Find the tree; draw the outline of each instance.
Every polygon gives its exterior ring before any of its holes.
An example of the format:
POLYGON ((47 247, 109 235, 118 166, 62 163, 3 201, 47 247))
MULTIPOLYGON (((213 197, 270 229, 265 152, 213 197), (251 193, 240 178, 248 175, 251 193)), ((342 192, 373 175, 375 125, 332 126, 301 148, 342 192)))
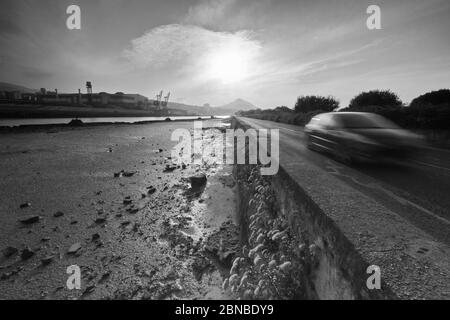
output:
POLYGON ((330 96, 326 97, 320 96, 301 96, 300 98, 299 96, 295 105, 295 112, 300 113, 305 113, 320 110, 324 112, 329 112, 333 111, 339 107, 339 102, 335 98, 330 96))
POLYGON ((276 107, 274 110, 274 111, 279 112, 292 112, 294 111, 286 106, 278 106, 280 107, 276 107))
POLYGON ((426 105, 440 105, 445 104, 450 105, 450 90, 448 89, 441 89, 441 90, 429 92, 414 99, 412 101, 410 104, 411 107, 414 107, 426 105))
POLYGON ((373 90, 368 92, 363 92, 354 97, 351 101, 349 105, 349 110, 364 110, 364 108, 373 106, 386 107, 398 107, 402 106, 402 102, 399 98, 397 94, 394 93, 389 90, 373 90))

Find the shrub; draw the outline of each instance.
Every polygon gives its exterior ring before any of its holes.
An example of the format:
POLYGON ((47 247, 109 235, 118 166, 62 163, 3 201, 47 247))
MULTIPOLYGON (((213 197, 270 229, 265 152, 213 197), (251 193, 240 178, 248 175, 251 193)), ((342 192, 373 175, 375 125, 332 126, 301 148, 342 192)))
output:
POLYGON ((317 96, 301 96, 300 98, 299 96, 295 105, 295 113, 305 113, 313 111, 322 110, 325 112, 329 112, 333 111, 339 107, 339 102, 334 98, 330 96, 329 97, 317 96))
POLYGON ((385 91, 377 90, 373 90, 368 92, 363 92, 354 97, 351 101, 348 108, 352 111, 366 111, 367 107, 375 106, 386 107, 390 106, 393 107, 398 107, 402 106, 402 102, 397 95, 389 90, 383 90, 385 91))
POLYGON ((429 92, 414 99, 412 101, 410 104, 411 107, 415 107, 425 105, 441 105, 445 104, 450 105, 450 90, 448 89, 441 89, 441 90, 429 92))

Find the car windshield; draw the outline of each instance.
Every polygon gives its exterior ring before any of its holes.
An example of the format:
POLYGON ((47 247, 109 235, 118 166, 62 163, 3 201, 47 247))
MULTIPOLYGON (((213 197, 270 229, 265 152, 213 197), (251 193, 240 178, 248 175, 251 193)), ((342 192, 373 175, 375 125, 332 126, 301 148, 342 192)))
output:
POLYGON ((361 128, 359 129, 368 128, 389 128, 393 129, 398 127, 397 125, 381 116, 373 114, 374 115, 350 114, 343 114, 339 115, 335 115, 336 119, 341 125, 344 128, 355 128, 353 129, 361 128))

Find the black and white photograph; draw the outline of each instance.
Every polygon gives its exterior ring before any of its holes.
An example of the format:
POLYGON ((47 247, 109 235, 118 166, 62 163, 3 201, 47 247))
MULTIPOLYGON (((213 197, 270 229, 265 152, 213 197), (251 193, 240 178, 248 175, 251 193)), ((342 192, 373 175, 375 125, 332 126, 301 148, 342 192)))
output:
POLYGON ((57 300, 134 300, 164 306, 159 312, 164 319, 267 317, 296 312, 296 300, 450 300, 450 2, 446 0, 0 0, 0 301, 57 300))

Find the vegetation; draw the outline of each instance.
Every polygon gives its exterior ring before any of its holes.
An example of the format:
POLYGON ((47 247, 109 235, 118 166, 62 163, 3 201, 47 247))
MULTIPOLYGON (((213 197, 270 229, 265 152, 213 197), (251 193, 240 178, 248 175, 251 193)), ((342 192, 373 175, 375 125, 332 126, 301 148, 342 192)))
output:
MULTIPOLYGON (((388 90, 376 90, 360 93, 352 99, 348 107, 338 111, 365 112, 377 113, 395 122, 403 127, 415 130, 439 130, 450 131, 450 90, 446 89, 430 92, 413 99, 409 106, 405 106, 396 94, 388 90)), ((297 125, 304 125, 308 123, 312 117, 320 113, 329 112, 335 110, 339 107, 339 102, 332 97, 310 96, 304 96, 298 98, 295 105, 295 109, 291 109, 285 106, 279 106, 274 109, 266 110, 257 109, 239 113, 239 115, 249 117, 297 125)))
POLYGON ((449 105, 450 103, 450 90, 448 89, 441 89, 441 90, 430 92, 420 96, 416 98, 411 102, 410 106, 413 107, 417 107, 425 105, 445 105, 445 104, 449 105))
POLYGON ((285 106, 280 106, 270 110, 263 110, 259 109, 239 112, 239 115, 243 116, 272 121, 297 125, 304 125, 308 123, 313 116, 321 113, 335 111, 339 106, 339 102, 331 96, 327 97, 319 96, 302 96, 297 99, 294 110, 285 106))
POLYGON ((318 110, 322 110, 325 112, 331 112, 339 108, 339 102, 331 96, 327 97, 317 96, 301 96, 300 98, 299 96, 295 105, 295 113, 304 113, 313 112, 318 110))
POLYGON ((351 110, 364 110, 364 108, 373 106, 388 107, 398 107, 402 106, 402 102, 399 98, 398 95, 388 90, 383 91, 377 90, 367 92, 363 92, 354 97, 351 101, 348 108, 351 110))

